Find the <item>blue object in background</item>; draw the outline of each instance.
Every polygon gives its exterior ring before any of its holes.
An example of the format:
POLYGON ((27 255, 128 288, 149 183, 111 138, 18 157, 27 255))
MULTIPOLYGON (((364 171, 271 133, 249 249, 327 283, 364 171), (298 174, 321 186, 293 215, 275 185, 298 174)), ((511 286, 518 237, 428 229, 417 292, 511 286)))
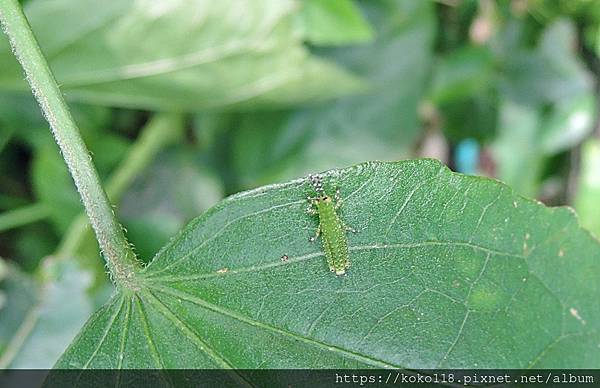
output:
POLYGON ((456 147, 454 151, 454 157, 456 170, 461 173, 473 175, 477 173, 479 162, 480 145, 474 138, 468 138, 461 141, 456 147))

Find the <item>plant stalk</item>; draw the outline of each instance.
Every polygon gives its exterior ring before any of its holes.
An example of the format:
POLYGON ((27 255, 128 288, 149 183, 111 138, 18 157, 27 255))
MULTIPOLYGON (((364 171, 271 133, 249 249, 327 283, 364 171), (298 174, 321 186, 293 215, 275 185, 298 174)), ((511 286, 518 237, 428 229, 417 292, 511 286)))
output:
MULTIPOLYGON (((181 135, 183 131, 183 116, 175 113, 158 113, 145 125, 136 141, 132 146, 128 154, 108 180, 106 184, 106 191, 111 203, 119 203, 123 194, 137 176, 148 167, 158 153, 168 145, 176 141, 181 135)), ((79 249, 83 246, 90 236, 87 218, 82 214, 71 223, 56 253, 59 256, 70 256, 77 255, 79 249)))
POLYGON ((49 213, 48 208, 43 203, 36 203, 2 213, 0 215, 0 232, 1 232, 36 222, 46 218, 49 213))
POLYGON ((137 288, 134 279, 135 270, 140 266, 133 251, 126 238, 123 229, 116 218, 114 212, 102 187, 90 155, 81 137, 78 129, 65 102, 61 92, 18 1, 14 0, 0 0, 0 21, 9 40, 14 53, 24 70, 26 77, 46 119, 49 123, 53 134, 81 197, 87 214, 112 277, 117 285, 127 288, 137 288))

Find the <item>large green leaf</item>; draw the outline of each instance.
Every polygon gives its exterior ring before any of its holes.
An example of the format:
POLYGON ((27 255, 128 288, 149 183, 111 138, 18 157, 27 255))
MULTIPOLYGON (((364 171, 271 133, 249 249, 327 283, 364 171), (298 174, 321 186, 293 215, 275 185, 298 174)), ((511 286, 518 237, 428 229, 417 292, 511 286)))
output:
POLYGON ((372 162, 322 174, 328 193, 339 187, 344 201, 340 216, 359 233, 348 235, 351 266, 346 276, 337 277, 328 270, 320 244, 307 241, 317 228, 317 221, 305 212, 307 195, 315 193, 306 178, 233 195, 191 223, 138 274, 136 287, 120 291, 92 317, 55 367, 62 368, 304 368, 403 367, 414 368, 449 367, 517 368, 526 367, 599 367, 600 285, 600 243, 579 227, 571 209, 549 208, 515 194, 509 187, 491 180, 454 174, 438 162, 428 159, 393 163, 372 162))
MULTIPOLYGON (((334 96, 356 89, 358 84, 356 79, 331 63, 310 54, 302 42, 303 37, 296 26, 296 15, 299 11, 299 4, 291 0, 238 1, 184 0, 161 2, 150 0, 57 0, 52 2, 38 0, 27 3, 26 12, 35 33, 60 85, 69 99, 109 105, 155 109, 195 110, 209 108, 286 105, 334 96)), ((26 91, 21 71, 6 43, 2 41, 0 51, 0 87, 26 91)))

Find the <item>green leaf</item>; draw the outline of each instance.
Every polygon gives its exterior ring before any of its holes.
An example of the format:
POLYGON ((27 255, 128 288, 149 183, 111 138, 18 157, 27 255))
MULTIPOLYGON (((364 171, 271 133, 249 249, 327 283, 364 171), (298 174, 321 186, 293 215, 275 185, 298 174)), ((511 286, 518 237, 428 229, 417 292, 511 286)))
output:
POLYGON ((0 129, 4 135, 8 133, 27 137, 30 132, 39 133, 36 129, 42 126, 47 131, 45 122, 42 115, 32 96, 24 96, 5 93, 0 93, 0 129))
POLYGON ((35 271, 44 257, 52 254, 56 247, 57 243, 56 235, 46 222, 39 222, 32 224, 23 226, 16 230, 3 234, 7 241, 6 246, 11 248, 11 259, 19 263, 20 268, 24 271, 29 272, 35 271))
POLYGON ((526 50, 504 42, 507 46, 499 52, 504 56, 497 59, 499 64, 504 68, 499 85, 500 97, 498 124, 498 137, 494 142, 493 147, 499 171, 498 177, 524 196, 537 196, 545 165, 550 157, 575 146, 592 130, 596 108, 591 75, 573 49, 576 45, 576 31, 574 25, 567 20, 559 20, 554 22, 545 29, 535 49, 526 50))
POLYGON ((316 45, 337 45, 353 43, 363 43, 373 39, 373 32, 369 24, 362 16, 359 9, 355 5, 352 0, 306 0, 302 2, 302 11, 300 15, 300 22, 302 30, 304 31, 308 41, 316 45))
POLYGON ((596 139, 592 139, 585 142, 582 147, 581 152, 580 173, 576 196, 574 203, 579 215, 582 225, 592 231, 596 236, 600 236, 600 141, 596 139))
POLYGON ((499 134, 493 145, 493 149, 498 166, 498 177, 523 195, 535 197, 539 186, 540 173, 543 165, 544 157, 539 148, 539 133, 541 126, 541 113, 539 109, 526 105, 521 105, 514 101, 507 100, 501 102, 499 116, 498 130, 499 134))
POLYGON ((366 160, 397 160, 409 156, 421 130, 417 107, 424 93, 432 56, 434 32, 434 11, 432 2, 393 1, 372 1, 361 3, 369 20, 377 29, 377 39, 370 44, 358 47, 332 49, 324 51, 368 81, 371 86, 369 92, 358 96, 349 96, 318 107, 271 113, 254 113, 243 116, 240 124, 234 135, 233 164, 239 180, 244 188, 275 181, 281 181, 310 172, 353 164, 366 160))
POLYGON ((502 103, 498 100, 497 96, 492 90, 487 93, 473 95, 466 99, 451 101, 439 107, 443 115, 442 129, 446 138, 452 143, 458 143, 463 140, 469 138, 474 138, 483 143, 496 140, 497 132, 499 111, 502 107, 502 103))
POLYGON ((1 281, 6 277, 8 270, 7 265, 5 262, 1 257, 0 259, 0 281, 1 281))
POLYGON ((38 150, 33 161, 32 168, 33 187, 35 191, 37 199, 49 209, 50 218, 57 231, 63 234, 72 221, 79 213, 83 211, 83 207, 79 198, 73 182, 63 161, 55 146, 47 146, 38 150))
MULTIPOLYGON (((28 145, 33 149, 53 145, 54 141, 48 128, 48 124, 40 112, 39 106, 32 95, 27 95, 19 93, 0 92, 0 130, 7 130, 13 132, 15 137, 28 145)), ((108 108, 79 104, 73 104, 70 106, 73 117, 79 125, 85 136, 92 130, 99 128, 105 128, 109 126, 110 111, 108 108)))
MULTIPOLYGON (((163 110, 194 110, 212 108, 252 108, 260 106, 283 106, 335 96, 356 90, 359 85, 357 79, 336 66, 309 53, 297 31, 295 19, 299 10, 296 2, 289 0, 269 0, 246 2, 199 0, 159 3, 152 0, 112 0, 99 3, 95 0, 60 0, 49 2, 36 0, 27 3, 25 10, 33 29, 61 87, 69 99, 106 105, 163 110)), ((0 86, 15 90, 26 90, 21 72, 5 41, 0 51, 0 86)))
POLYGON ((498 166, 498 177, 524 196, 536 196, 541 182, 541 173, 547 158, 573 147, 592 131, 596 113, 596 98, 591 94, 586 93, 558 103, 548 112, 544 116, 541 106, 532 106, 508 100, 501 101, 498 128, 498 135, 493 144, 493 149, 498 166))
POLYGON ((551 155, 571 148, 579 143, 593 130, 593 126, 597 115, 597 104, 595 96, 591 93, 587 93, 580 96, 576 96, 566 101, 561 102, 554 108, 546 122, 540 140, 540 146, 543 153, 551 155))
POLYGON ((599 58, 600 56, 600 26, 598 26, 596 34, 597 35, 596 42, 596 53, 599 58))
POLYGON ((592 90, 594 81, 573 48, 577 46, 577 36, 575 27, 570 21, 561 19, 555 22, 546 28, 535 50, 518 50, 510 47, 504 54, 503 62, 504 70, 500 87, 504 95, 522 104, 537 105, 565 100, 592 90))
POLYGON ((418 160, 392 163, 371 162, 322 174, 328 194, 338 187, 345 202, 339 212, 344 222, 360 232, 348 235, 351 266, 346 276, 338 277, 329 272, 320 243, 309 243, 318 221, 306 213, 306 197, 315 192, 306 178, 233 195, 188 225, 174 240, 160 251, 149 266, 137 274, 133 289, 123 289, 92 317, 55 367, 60 368, 344 368, 365 367, 594 368, 600 366, 599 304, 600 244, 579 227, 571 209, 547 207, 516 195, 511 189, 492 180, 455 174, 434 160, 418 160))
MULTIPOLYGON (((38 149, 33 161, 32 170, 33 185, 37 198, 49 208, 51 219, 59 232, 63 233, 69 226, 75 217, 84 211, 81 201, 69 172, 55 144, 49 144, 38 149)), ((123 157, 128 149, 128 142, 123 138, 114 134, 103 132, 95 131, 87 133, 85 138, 93 156, 96 165, 102 177, 106 177, 108 174, 123 157)))
POLYGON ((14 334, 17 332, 20 324, 24 319, 28 311, 35 302, 35 284, 32 279, 4 261, 0 261, 2 263, 3 273, 0 282, 0 289, 2 293, 4 302, 0 308, 0 355, 4 354, 5 350, 14 334))
POLYGON ((74 261, 59 260, 55 258, 49 258, 44 261, 39 279, 31 278, 13 266, 9 266, 6 279, 0 281, 0 289, 5 293, 6 305, 0 308, 0 367, 5 368, 47 369, 51 367, 75 336, 82 325, 92 312, 92 302, 85 293, 91 282, 92 278, 90 274, 79 269, 74 261))
POLYGON ((493 55, 487 47, 465 46, 438 60, 438 62, 434 70, 434 77, 432 83, 431 97, 435 103, 440 104, 447 103, 462 99, 487 90, 493 85, 493 55))

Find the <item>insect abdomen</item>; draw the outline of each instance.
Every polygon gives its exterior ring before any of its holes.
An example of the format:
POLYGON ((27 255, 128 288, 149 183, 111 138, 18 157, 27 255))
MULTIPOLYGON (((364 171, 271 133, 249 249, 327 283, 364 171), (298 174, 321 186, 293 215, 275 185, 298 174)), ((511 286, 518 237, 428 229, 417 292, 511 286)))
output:
POLYGON ((325 254, 330 270, 338 275, 344 274, 349 265, 349 258, 347 241, 345 232, 345 228, 341 220, 336 213, 333 202, 321 202, 319 205, 319 214, 322 237, 325 254))

